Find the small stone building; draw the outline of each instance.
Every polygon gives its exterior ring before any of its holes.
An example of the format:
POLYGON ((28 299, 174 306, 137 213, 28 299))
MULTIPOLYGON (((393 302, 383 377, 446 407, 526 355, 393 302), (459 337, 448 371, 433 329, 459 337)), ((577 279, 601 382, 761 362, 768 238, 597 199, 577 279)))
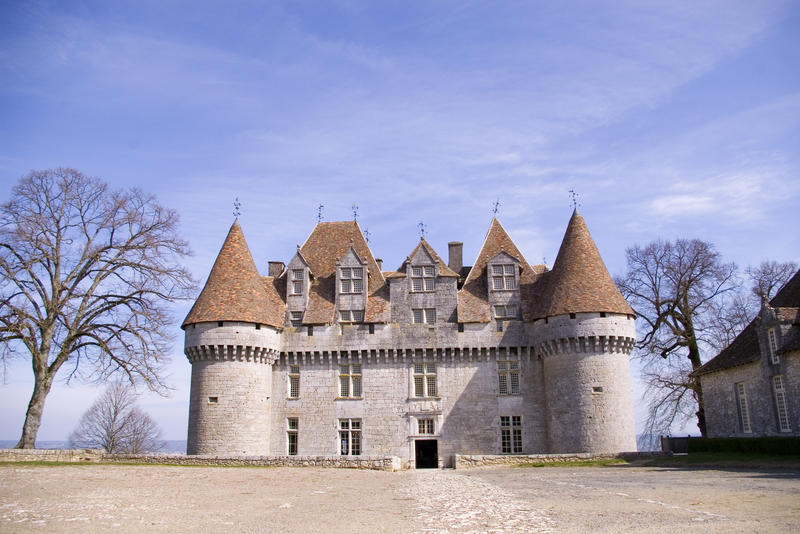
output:
POLYGON ((396 455, 408 466, 450 466, 454 454, 490 454, 612 452, 636 450, 628 356, 635 342, 634 314, 611 280, 581 215, 574 211, 552 270, 529 264, 497 219, 493 220, 474 265, 462 266, 462 243, 451 242, 446 263, 423 237, 396 270, 383 270, 356 222, 320 222, 288 262, 270 262, 268 276, 259 275, 238 222, 233 224, 200 295, 184 322, 185 352, 192 366, 188 444, 188 454, 261 455, 396 455))
POLYGON ((759 315, 721 353, 694 372, 701 384, 708 437, 796 436, 800 436, 800 270, 769 302, 763 301, 759 315))

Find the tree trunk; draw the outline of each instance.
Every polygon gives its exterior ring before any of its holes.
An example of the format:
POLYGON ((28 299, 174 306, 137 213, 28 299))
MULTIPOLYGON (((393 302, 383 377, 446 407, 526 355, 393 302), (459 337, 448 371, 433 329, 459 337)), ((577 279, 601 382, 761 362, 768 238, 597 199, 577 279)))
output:
MULTIPOLYGON (((697 425, 701 433, 701 437, 706 437, 706 423, 703 402, 703 398, 701 386, 699 379, 692 379, 692 388, 698 405, 698 409, 696 413, 697 419, 697 425)), ((699 348, 694 334, 694 330, 692 325, 688 346, 689 350, 688 357, 691 363, 692 371, 698 369, 702 364, 699 348)))
POLYGON ((46 398, 51 388, 53 375, 45 371, 42 376, 35 374, 35 379, 33 393, 29 403, 23 428, 21 437, 15 448, 24 449, 31 449, 35 448, 35 441, 41 423, 41 419, 46 398))

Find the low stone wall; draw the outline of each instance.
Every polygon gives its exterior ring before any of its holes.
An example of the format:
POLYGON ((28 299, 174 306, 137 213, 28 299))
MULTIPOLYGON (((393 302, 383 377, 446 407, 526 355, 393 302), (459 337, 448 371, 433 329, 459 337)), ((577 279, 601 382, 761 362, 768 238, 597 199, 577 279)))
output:
POLYGON ((319 467, 362 469, 396 471, 402 468, 401 458, 394 456, 352 456, 348 457, 330 456, 219 456, 168 454, 137 455, 125 454, 107 454, 99 449, 64 450, 46 449, 0 449, 0 461, 13 462, 43 461, 50 462, 92 462, 115 463, 132 463, 182 465, 230 466, 319 467))
POLYGON ((586 453, 552 454, 514 455, 454 455, 454 469, 460 469, 496 465, 513 465, 525 463, 556 463, 588 461, 606 459, 618 459, 633 460, 639 458, 649 458, 665 455, 660 452, 626 452, 624 453, 586 453))

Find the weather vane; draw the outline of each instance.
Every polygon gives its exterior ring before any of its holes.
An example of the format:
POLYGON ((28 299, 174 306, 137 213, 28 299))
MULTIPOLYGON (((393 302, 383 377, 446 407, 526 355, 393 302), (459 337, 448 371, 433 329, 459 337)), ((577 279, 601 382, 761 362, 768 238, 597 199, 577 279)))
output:
POLYGON ((418 228, 420 232, 421 238, 424 238, 426 232, 427 226, 424 222, 420 221, 417 225, 418 228))
POLYGON ((241 215, 241 202, 240 202, 238 197, 235 197, 233 205, 234 205, 233 215, 236 219, 237 218, 241 215))
POLYGON ((578 194, 575 190, 571 189, 568 191, 571 197, 571 202, 574 209, 578 209, 576 208, 582 205, 578 202, 578 194))
POLYGON ((498 197, 493 205, 493 213, 496 218, 499 208, 502 205, 498 197))
POLYGON ((370 235, 371 235, 368 228, 365 228, 363 234, 364 232, 365 239, 368 244, 369 244, 370 240, 370 235))
POLYGON ((351 207, 353 215, 353 220, 356 221, 357 221, 358 216, 358 212, 359 206, 354 203, 354 204, 351 205, 351 207))
POLYGON ((324 204, 320 203, 317 208, 318 213, 317 215, 318 223, 321 222, 322 222, 323 216, 324 204))

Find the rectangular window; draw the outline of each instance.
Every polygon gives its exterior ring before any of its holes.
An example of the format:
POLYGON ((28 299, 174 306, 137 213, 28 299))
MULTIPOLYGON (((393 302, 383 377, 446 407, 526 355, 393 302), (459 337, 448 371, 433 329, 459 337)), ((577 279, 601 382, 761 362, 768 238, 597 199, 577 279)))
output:
POLYGON ((298 295, 302 294, 303 284, 303 269, 293 269, 292 272, 292 294, 298 295))
POLYGON ((346 364, 339 366, 339 383, 340 385, 339 398, 362 398, 362 370, 360 364, 346 364))
POLYGON ((291 326, 296 327, 297 327, 301 326, 302 322, 302 313, 304 312, 298 311, 294 311, 289 314, 291 315, 290 316, 291 326))
POLYGON ((344 267, 340 269, 340 293, 361 293, 363 290, 363 268, 348 268, 344 267))
POLYGON ((521 416, 500 416, 501 436, 501 451, 505 454, 517 454, 522 453, 523 448, 522 441, 522 429, 521 416))
POLYGON ((514 319, 518 318, 517 307, 516 305, 494 305, 496 319, 514 319))
POLYGON ((515 395, 520 393, 519 381, 520 361, 512 360, 514 361, 498 361, 498 376, 499 394, 504 395, 515 395))
POLYGON ((437 396, 436 363, 418 363, 414 365, 414 373, 413 377, 414 383, 414 393, 415 397, 433 397, 437 396))
POLYGON ((436 312, 435 308, 431 308, 427 309, 412 309, 413 318, 413 322, 417 324, 425 324, 434 325, 436 321, 436 312))
POLYGON ((431 265, 432 266, 411 266, 411 292, 434 291, 435 289, 435 267, 431 265))
POLYGON ((736 394, 740 428, 743 433, 752 433, 749 411, 746 395, 745 384, 743 381, 735 384, 735 390, 736 394))
POLYGON ((289 373, 289 398, 299 398, 300 373, 299 366, 292 365, 294 366, 290 366, 289 373))
POLYGON ((773 388, 776 405, 779 430, 782 432, 789 432, 791 431, 786 400, 786 395, 782 375, 775 375, 773 378, 773 388))
POLYGON ((492 265, 492 288, 495 290, 505 290, 516 289, 516 270, 514 264, 504 264, 500 265, 492 265))
POLYGON ((423 435, 433 435, 435 432, 434 419, 430 418, 423 419, 418 419, 418 434, 423 435))
POLYGON ((768 345, 768 349, 770 357, 771 364, 778 364, 780 360, 777 351, 777 345, 776 336, 774 328, 772 328, 767 331, 768 345))
POLYGON ((298 455, 298 418, 287 418, 287 443, 288 455, 298 455))
POLYGON ((340 310, 340 322, 345 323, 362 323, 364 318, 364 310, 340 310))
POLYGON ((339 419, 340 455, 361 455, 361 419, 339 419))

